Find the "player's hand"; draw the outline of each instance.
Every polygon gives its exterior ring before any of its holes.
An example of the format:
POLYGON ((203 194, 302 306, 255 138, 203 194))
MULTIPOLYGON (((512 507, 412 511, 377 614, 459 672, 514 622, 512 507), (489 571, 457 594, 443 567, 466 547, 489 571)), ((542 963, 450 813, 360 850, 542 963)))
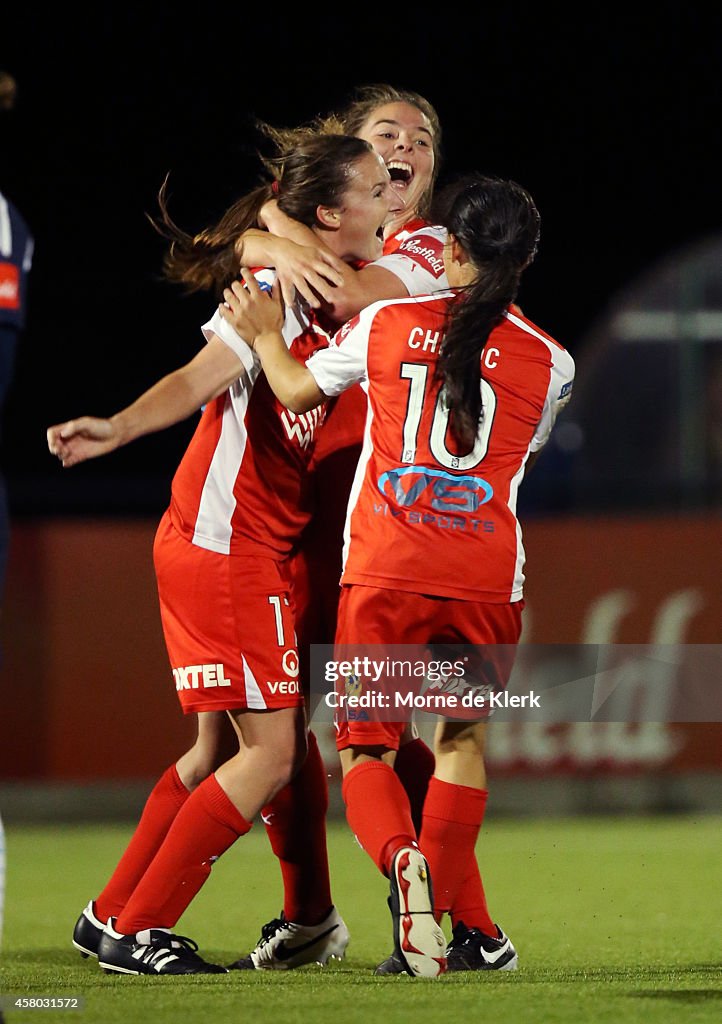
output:
POLYGON ((223 293, 225 302, 219 305, 219 311, 223 317, 246 342, 252 349, 259 335, 281 332, 284 320, 283 302, 278 278, 274 283, 271 293, 261 290, 253 273, 247 268, 240 268, 245 284, 235 280, 223 293))
MULTIPOLYGON (((319 308, 323 302, 329 303, 333 301, 335 289, 344 284, 345 264, 324 247, 300 243, 286 237, 268 236, 264 241, 269 250, 269 264, 275 268, 284 302, 289 305, 293 304, 297 293, 313 308, 319 308)), ((236 250, 241 256, 243 246, 239 243, 236 250)))
POLYGON ((84 416, 47 429, 47 441, 50 452, 56 456, 66 468, 114 450, 118 445, 115 427, 110 419, 84 416))
POLYGON ((346 264, 321 243, 312 230, 281 211, 275 197, 262 205, 258 220, 260 227, 245 230, 234 245, 240 266, 256 265, 275 267, 281 286, 281 293, 287 305, 295 301, 297 293, 305 299, 313 309, 331 303, 335 288, 344 286, 348 270, 346 264))
POLYGON ((281 239, 277 246, 276 271, 284 301, 288 304, 292 304, 296 292, 301 295, 312 308, 319 308, 323 301, 332 303, 335 287, 343 285, 345 264, 330 252, 322 248, 298 244, 288 239, 281 239))

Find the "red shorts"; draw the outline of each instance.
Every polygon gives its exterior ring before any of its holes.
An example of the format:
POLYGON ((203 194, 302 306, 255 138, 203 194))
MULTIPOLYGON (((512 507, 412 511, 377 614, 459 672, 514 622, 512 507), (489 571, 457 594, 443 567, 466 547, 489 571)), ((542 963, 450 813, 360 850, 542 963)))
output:
MULTIPOLYGON (((521 633, 523 601, 504 604, 476 602, 360 585, 344 585, 342 589, 336 638, 337 648, 347 645, 413 645, 422 648, 433 645, 469 645, 483 648, 484 671, 498 689, 507 685, 513 666, 515 649, 521 633)), ((400 739, 408 723, 378 720, 354 720, 349 713, 348 719, 340 718, 335 722, 337 748, 341 750, 349 746, 381 746, 391 749, 398 749, 400 739)), ((476 719, 487 717, 480 713, 476 719)))
POLYGON ((269 558, 219 554, 192 544, 175 529, 167 511, 156 532, 154 556, 163 629, 178 696, 184 713, 233 709, 270 710, 303 705, 304 701, 298 677, 298 657, 288 582, 282 577, 283 565, 269 558))

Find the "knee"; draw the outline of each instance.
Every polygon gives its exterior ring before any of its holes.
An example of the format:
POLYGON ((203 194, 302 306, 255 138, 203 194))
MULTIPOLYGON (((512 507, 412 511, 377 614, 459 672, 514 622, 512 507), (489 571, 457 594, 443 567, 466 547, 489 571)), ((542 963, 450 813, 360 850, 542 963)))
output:
POLYGON ((177 761, 177 770, 184 785, 191 792, 196 788, 225 762, 228 758, 218 747, 198 742, 177 761))
POLYGON ((435 738, 435 754, 437 758, 458 754, 479 758, 483 758, 485 747, 485 726, 478 723, 468 726, 458 727, 455 722, 439 729, 435 738))
POLYGON ((272 762, 275 767, 276 779, 280 789, 290 783, 304 765, 308 751, 308 743, 306 735, 297 738, 296 743, 285 745, 282 750, 278 750, 274 753, 272 762))
POLYGON ((186 788, 191 792, 193 791, 214 771, 216 766, 210 767, 207 761, 197 761, 185 754, 177 763, 178 774, 186 788))
POLYGON ((269 746, 262 750, 255 750, 250 756, 254 762, 253 770, 262 775, 268 786, 270 799, 290 784, 303 766, 306 755, 306 743, 304 739, 303 743, 277 745, 269 746))

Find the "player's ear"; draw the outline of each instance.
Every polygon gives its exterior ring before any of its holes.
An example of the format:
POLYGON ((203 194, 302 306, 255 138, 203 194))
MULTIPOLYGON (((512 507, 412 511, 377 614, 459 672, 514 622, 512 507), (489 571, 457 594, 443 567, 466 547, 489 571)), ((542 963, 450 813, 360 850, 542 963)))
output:
POLYGON ((316 211, 316 216, 321 226, 333 230, 338 230, 341 224, 341 213, 339 209, 318 205, 316 211))
POLYGON ((453 234, 449 233, 448 240, 450 248, 451 259, 460 265, 464 265, 468 260, 468 256, 465 249, 453 234))

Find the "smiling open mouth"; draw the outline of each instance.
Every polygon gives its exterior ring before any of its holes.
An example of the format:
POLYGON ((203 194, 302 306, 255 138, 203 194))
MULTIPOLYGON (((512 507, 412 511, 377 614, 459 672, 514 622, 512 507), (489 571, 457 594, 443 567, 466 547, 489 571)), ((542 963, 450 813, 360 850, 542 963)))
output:
POLYGON ((404 161, 392 160, 387 165, 387 169, 391 178, 391 182, 395 185, 408 185, 414 177, 414 171, 410 164, 404 161))

